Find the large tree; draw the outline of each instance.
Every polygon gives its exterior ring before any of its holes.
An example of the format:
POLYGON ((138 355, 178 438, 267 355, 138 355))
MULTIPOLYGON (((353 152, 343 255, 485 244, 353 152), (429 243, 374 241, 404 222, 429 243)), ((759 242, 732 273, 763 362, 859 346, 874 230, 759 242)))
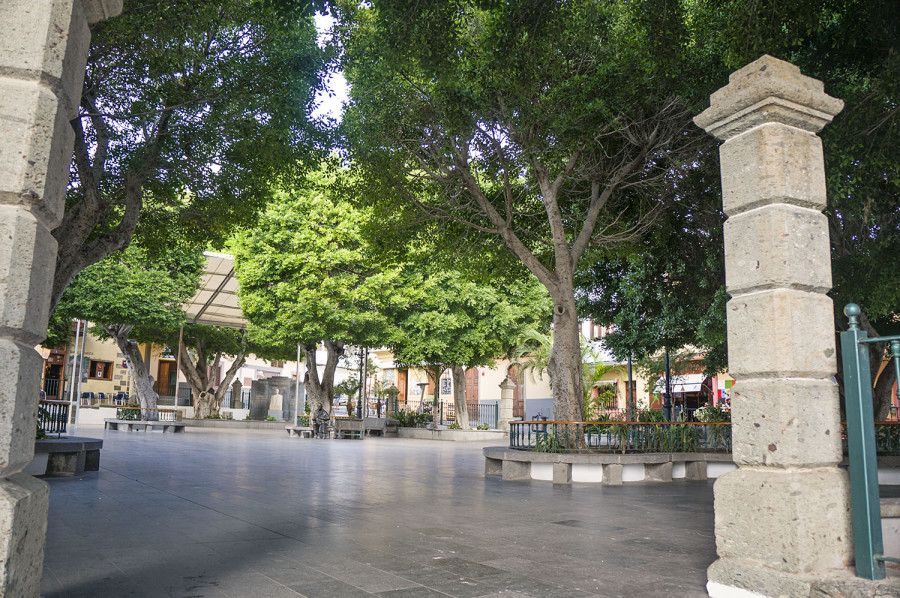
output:
POLYGON ((382 346, 392 325, 382 308, 404 304, 403 294, 398 286, 401 270, 379 260, 361 231, 370 214, 366 209, 355 207, 340 196, 340 178, 349 175, 344 169, 311 172, 303 186, 290 191, 278 192, 254 229, 239 234, 233 243, 242 309, 248 320, 259 327, 253 334, 261 343, 273 346, 303 344, 308 368, 307 390, 311 404, 322 402, 330 412, 334 391, 334 372, 346 344, 361 346, 382 346), (321 378, 316 361, 316 350, 321 342, 328 353, 321 378))
POLYGON ((316 45, 310 3, 281 0, 227 0, 216 2, 169 0, 161 2, 126 2, 122 16, 94 25, 78 117, 74 119, 75 149, 64 218, 53 234, 59 246, 52 298, 54 306, 78 271, 127 245, 136 231, 149 251, 162 250, 181 239, 220 242, 237 222, 246 221, 266 199, 270 183, 295 177, 300 161, 315 144, 307 116, 319 83, 318 73, 324 56, 316 45))
POLYGON ((577 421, 581 415, 582 381, 574 276, 592 243, 612 246, 640 236, 662 209, 655 190, 677 156, 671 142, 687 138, 688 116, 671 96, 678 80, 671 65, 679 59, 684 19, 676 2, 623 3, 586 1, 516 3, 394 1, 346 5, 340 15, 345 71, 353 89, 343 125, 352 155, 365 171, 373 200, 404 200, 432 219, 454 223, 471 231, 465 242, 495 244, 498 237, 547 289, 554 303, 554 346, 549 366, 558 418, 577 421))
POLYGON ((227 390, 238 371, 245 363, 248 355, 251 351, 245 331, 236 329, 202 325, 187 325, 181 330, 168 334, 166 340, 171 345, 177 345, 180 358, 179 366, 194 396, 194 417, 200 419, 219 414, 221 404, 227 390), (210 378, 210 374, 217 371, 221 365, 223 357, 230 357, 232 361, 221 382, 216 380, 214 385, 210 378), (211 387, 213 392, 208 392, 211 387))
POLYGON ((176 331, 184 321, 183 304, 191 298, 199 287, 200 275, 204 258, 200 252, 174 249, 151 260, 146 249, 134 244, 83 270, 66 290, 55 312, 54 323, 69 323, 73 317, 88 320, 95 324, 94 332, 101 338, 111 338, 126 357, 132 382, 132 391, 143 409, 143 418, 156 419, 157 395, 152 383, 149 368, 140 350, 139 343, 157 341, 162 331, 176 331))
POLYGON ((465 367, 494 366, 497 358, 509 355, 525 330, 539 327, 548 322, 552 307, 546 292, 538 282, 532 278, 499 287, 476 283, 451 270, 431 272, 417 287, 420 296, 405 310, 396 314, 397 325, 390 343, 396 361, 407 366, 424 367, 436 390, 436 406, 442 373, 448 369, 452 371, 456 420, 463 428, 469 427, 465 393, 465 367))

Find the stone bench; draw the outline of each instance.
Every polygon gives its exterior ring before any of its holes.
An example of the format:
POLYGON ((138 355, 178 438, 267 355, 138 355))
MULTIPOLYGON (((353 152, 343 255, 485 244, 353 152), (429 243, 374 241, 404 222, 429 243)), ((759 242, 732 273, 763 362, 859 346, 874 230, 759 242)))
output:
POLYGON ((364 421, 365 431, 366 435, 391 436, 398 437, 398 421, 391 418, 379 418, 367 417, 364 421))
POLYGON ((104 420, 104 429, 116 431, 120 430, 131 431, 149 432, 153 431, 178 433, 184 431, 186 424, 183 422, 152 420, 154 421, 142 420, 125 420, 110 418, 104 420))
POLYGON ((64 477, 80 475, 87 471, 99 471, 100 451, 103 444, 103 440, 80 437, 60 437, 39 440, 35 441, 35 458, 25 471, 31 475, 43 475, 51 477, 64 477))
POLYGON ((287 432, 290 437, 294 437, 311 438, 313 434, 313 429, 309 426, 298 426, 300 425, 290 426, 290 425, 285 427, 287 432))
POLYGON ((546 453, 516 450, 505 447, 488 447, 482 450, 485 457, 485 475, 499 475, 504 480, 522 480, 545 479, 556 484, 569 484, 573 482, 573 467, 579 467, 583 473, 580 479, 574 481, 599 482, 605 485, 620 485, 625 482, 642 481, 655 481, 670 482, 674 478, 693 480, 705 480, 734 468, 731 453, 652 453, 630 454, 596 453, 546 453), (711 464, 715 471, 712 477, 708 473, 711 464))
POLYGON ((364 420, 352 418, 334 418, 332 421, 334 428, 335 438, 355 438, 362 439, 365 432, 365 424, 364 420))

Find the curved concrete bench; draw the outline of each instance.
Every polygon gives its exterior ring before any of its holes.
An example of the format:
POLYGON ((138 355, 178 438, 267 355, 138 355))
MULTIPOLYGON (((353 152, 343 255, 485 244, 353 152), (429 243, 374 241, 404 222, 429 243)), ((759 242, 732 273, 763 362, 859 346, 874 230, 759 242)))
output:
POLYGON ((140 431, 145 432, 151 431, 168 432, 176 433, 184 431, 186 423, 182 422, 153 420, 155 421, 139 420, 123 420, 111 418, 104 419, 105 429, 110 430, 140 431))
POLYGON ((551 481, 555 484, 569 484, 573 482, 601 483, 605 485, 620 485, 625 482, 648 481, 671 481, 675 479, 702 480, 719 476, 735 468, 731 453, 650 453, 628 454, 598 453, 547 453, 517 450, 506 447, 487 447, 482 450, 485 457, 485 475, 499 475, 504 480, 542 480, 551 481))
POLYGON ((100 451, 103 444, 103 440, 83 437, 61 437, 59 438, 49 438, 35 441, 35 458, 25 471, 31 475, 44 475, 52 477, 60 477, 80 475, 87 471, 99 471, 100 451))

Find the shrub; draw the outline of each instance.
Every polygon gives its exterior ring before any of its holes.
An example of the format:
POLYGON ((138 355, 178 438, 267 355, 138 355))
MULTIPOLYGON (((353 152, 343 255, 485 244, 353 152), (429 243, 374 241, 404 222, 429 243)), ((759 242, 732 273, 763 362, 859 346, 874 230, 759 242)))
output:
POLYGON ((449 429, 456 430, 461 430, 462 426, 458 423, 456 422, 452 422, 448 427, 449 429))
POLYGON ((481 423, 483 424, 479 424, 476 428, 478 430, 489 430, 490 428, 488 424, 486 423, 481 423))
POLYGON ((694 414, 697 419, 702 422, 731 422, 731 413, 719 406, 711 406, 707 403, 702 407, 696 410, 694 414))

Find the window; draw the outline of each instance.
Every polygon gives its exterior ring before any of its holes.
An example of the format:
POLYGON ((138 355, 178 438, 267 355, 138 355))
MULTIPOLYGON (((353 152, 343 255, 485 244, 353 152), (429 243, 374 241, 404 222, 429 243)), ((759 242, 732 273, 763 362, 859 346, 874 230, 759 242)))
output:
POLYGON ((451 394, 451 380, 445 378, 441 380, 441 395, 447 395, 451 394))
POLYGON ((89 365, 88 374, 88 378, 92 379, 111 380, 112 378, 113 363, 106 361, 99 361, 91 360, 89 365))

